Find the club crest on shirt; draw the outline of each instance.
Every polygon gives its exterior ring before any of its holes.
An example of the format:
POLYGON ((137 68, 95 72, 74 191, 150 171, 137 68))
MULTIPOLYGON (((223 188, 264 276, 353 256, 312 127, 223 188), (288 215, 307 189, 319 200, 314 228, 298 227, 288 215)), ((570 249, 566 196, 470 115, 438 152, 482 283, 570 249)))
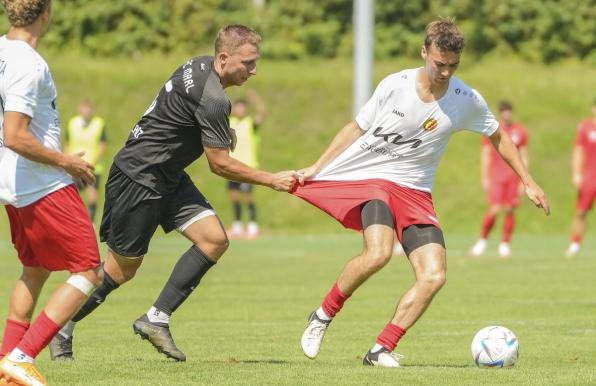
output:
POLYGON ((425 131, 431 131, 435 129, 438 125, 438 121, 434 118, 430 117, 432 118, 428 118, 423 124, 422 127, 425 131))
POLYGON ((592 142, 596 142, 596 131, 594 130, 590 131, 589 130, 588 137, 589 141, 592 142))

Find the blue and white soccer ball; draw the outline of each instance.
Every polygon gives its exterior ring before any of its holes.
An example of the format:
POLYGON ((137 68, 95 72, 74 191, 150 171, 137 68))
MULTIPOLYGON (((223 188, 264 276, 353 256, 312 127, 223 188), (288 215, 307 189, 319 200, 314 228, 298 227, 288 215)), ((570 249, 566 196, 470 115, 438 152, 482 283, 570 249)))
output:
POLYGON ((519 356, 519 342, 515 334, 507 328, 500 326, 490 326, 484 328, 477 332, 473 339, 471 346, 471 350, 472 356, 477 366, 483 368, 497 368, 510 367, 514 366, 519 356))

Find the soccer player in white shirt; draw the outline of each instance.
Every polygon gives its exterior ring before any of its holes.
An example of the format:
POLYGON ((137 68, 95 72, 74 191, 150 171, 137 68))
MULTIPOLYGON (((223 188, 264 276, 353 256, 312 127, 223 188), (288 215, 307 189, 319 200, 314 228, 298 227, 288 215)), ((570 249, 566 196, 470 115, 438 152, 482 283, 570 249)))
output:
POLYGON ((364 358, 363 364, 384 367, 399 367, 399 356, 393 353, 398 341, 422 315, 446 280, 446 254, 444 240, 432 202, 431 190, 436 168, 451 135, 464 128, 489 137, 492 144, 523 181, 527 197, 549 214, 549 207, 545 194, 528 173, 510 139, 501 129, 480 94, 453 75, 459 65, 464 39, 454 21, 440 18, 427 25, 425 40, 421 52, 425 67, 406 70, 390 75, 380 82, 373 95, 354 120, 343 128, 315 164, 302 170, 301 184, 293 193, 320 208, 349 228, 363 231, 364 241, 363 251, 348 263, 318 309, 312 312, 301 340, 302 347, 306 356, 313 359, 318 355, 324 335, 333 318, 353 292, 371 276, 390 261, 395 233, 401 243, 415 272, 416 282, 402 297, 393 316, 364 358))
POLYGON ((78 155, 67 155, 61 152, 59 119, 56 107, 56 90, 46 62, 35 50, 39 41, 49 26, 51 15, 51 0, 3 0, 11 27, 7 35, 0 38, 0 204, 4 205, 10 222, 12 240, 23 266, 23 271, 12 292, 0 352, 0 384, 45 385, 46 381, 33 364, 33 360, 59 330, 81 306, 98 283, 99 253, 94 231, 85 207, 73 182, 73 177, 83 183, 93 183, 93 168, 78 155), (34 322, 30 323, 37 299, 51 271, 68 270, 72 275, 52 295, 34 322))

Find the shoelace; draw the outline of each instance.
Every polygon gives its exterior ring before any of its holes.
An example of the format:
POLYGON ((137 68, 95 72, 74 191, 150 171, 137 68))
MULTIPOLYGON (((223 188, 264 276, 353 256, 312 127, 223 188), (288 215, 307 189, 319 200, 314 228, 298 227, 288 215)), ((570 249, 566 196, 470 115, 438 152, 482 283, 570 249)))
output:
POLYGON ((390 352, 385 352, 385 354, 389 355, 391 357, 397 362, 399 363, 401 359, 405 358, 404 357, 404 355, 398 353, 390 352))
POLYGON ((322 335, 323 335, 328 325, 317 321, 317 324, 319 325, 314 326, 311 330, 310 336, 309 338, 311 339, 318 338, 322 335))

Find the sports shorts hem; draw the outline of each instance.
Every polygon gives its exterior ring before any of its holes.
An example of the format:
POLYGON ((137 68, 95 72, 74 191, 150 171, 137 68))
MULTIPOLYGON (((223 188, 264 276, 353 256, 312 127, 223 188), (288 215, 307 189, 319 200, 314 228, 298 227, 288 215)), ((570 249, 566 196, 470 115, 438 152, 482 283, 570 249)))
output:
POLYGON ((346 228, 362 231, 361 210, 363 204, 369 201, 377 199, 386 202, 394 217, 396 236, 401 242, 403 232, 409 225, 433 225, 441 229, 432 202, 432 197, 430 193, 405 187, 384 179, 368 179, 352 181, 336 181, 322 180, 306 181, 303 186, 296 186, 291 193, 324 211, 341 223, 346 228))

